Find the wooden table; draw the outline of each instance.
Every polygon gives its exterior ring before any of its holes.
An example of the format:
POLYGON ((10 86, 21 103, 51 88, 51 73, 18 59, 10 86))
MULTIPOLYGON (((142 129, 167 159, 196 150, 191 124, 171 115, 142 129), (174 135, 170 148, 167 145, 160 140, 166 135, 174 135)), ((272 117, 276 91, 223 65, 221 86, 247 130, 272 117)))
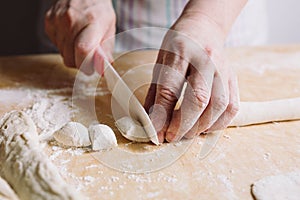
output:
MULTIPOLYGON (((300 170, 300 121, 291 121, 287 122, 272 123, 243 127, 226 129, 212 152, 204 159, 199 159, 199 152, 205 140, 203 136, 195 139, 185 153, 173 163, 160 170, 154 172, 133 174, 112 169, 95 159, 95 153, 83 150, 66 149, 55 146, 51 143, 47 144, 44 149, 60 170, 63 177, 71 184, 91 199, 252 199, 251 192, 251 184, 255 181, 266 176, 300 170)), ((300 96, 300 45, 227 49, 229 62, 238 74, 241 101, 260 101, 300 96)), ((64 68, 59 55, 33 55, 20 57, 0 57, 0 95, 2 90, 11 90, 28 88, 41 91, 65 89, 72 90, 77 70, 64 68)), ((111 115, 110 94, 105 93, 96 97, 96 111, 100 122, 110 125, 117 134, 119 147, 138 154, 154 151, 165 146, 155 147, 150 144, 133 144, 121 137, 115 128, 113 119, 111 115)), ((134 52, 117 58, 114 65, 120 74, 124 74, 131 68, 142 64, 153 65, 157 52, 134 52)), ((3 96, 0 101, 0 116, 13 109, 21 109, 31 104, 11 101, 3 96)), ((73 119, 88 125, 88 121, 82 110, 73 119)), ((143 85, 136 93, 139 98, 143 99, 147 89, 143 85)), ((70 97, 72 92, 64 92, 58 95, 70 97)), ((101 80, 99 87, 105 90, 105 82, 101 80)), ((151 75, 147 72, 145 76, 149 80, 151 75)), ((136 80, 142 77, 136 76, 136 80)))

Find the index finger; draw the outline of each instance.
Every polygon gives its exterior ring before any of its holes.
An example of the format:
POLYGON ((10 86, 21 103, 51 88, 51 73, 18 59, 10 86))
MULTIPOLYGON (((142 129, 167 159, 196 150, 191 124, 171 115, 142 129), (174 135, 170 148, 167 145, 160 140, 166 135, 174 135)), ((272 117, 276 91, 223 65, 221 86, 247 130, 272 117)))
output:
POLYGON ((190 72, 187 79, 187 87, 185 91, 183 100, 181 105, 178 111, 174 112, 171 122, 166 134, 166 140, 169 142, 178 141, 194 126, 198 119, 206 108, 209 103, 211 95, 211 91, 215 73, 215 65, 207 54, 202 50, 197 51, 198 55, 192 59, 191 59, 189 67, 190 72))
POLYGON ((185 76, 187 72, 188 64, 182 57, 174 53, 166 52, 162 58, 162 65, 160 66, 160 70, 158 76, 156 86, 156 90, 154 103, 152 111, 150 114, 150 118, 158 134, 161 143, 163 140, 173 114, 174 109, 182 90, 183 85, 185 81, 185 76))

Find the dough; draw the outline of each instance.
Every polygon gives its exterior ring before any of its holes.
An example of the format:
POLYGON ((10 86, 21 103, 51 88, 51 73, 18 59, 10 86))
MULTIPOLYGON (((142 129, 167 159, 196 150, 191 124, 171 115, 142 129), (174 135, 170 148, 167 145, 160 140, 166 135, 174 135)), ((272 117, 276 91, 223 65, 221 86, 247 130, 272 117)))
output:
POLYGON ((132 141, 141 142, 149 142, 150 140, 147 135, 144 129, 139 122, 131 118, 126 116, 116 121, 116 125, 119 130, 124 137, 132 141))
POLYGON ((300 98, 292 98, 288 99, 283 99, 270 101, 260 102, 240 102, 240 108, 239 112, 232 122, 231 122, 230 126, 243 126, 247 125, 263 123, 275 121, 280 121, 293 120, 300 119, 300 98))
POLYGON ((298 200, 300 197, 300 172, 292 172, 290 173, 281 175, 273 176, 266 177, 256 182, 252 185, 252 193, 256 200, 298 200))
POLYGON ((3 180, 0 176, 0 199, 3 200, 19 200, 19 199, 15 193, 5 180, 3 180))
POLYGON ((91 145, 91 143, 89 137, 88 129, 83 125, 81 123, 75 122, 69 122, 59 130, 54 133, 54 135, 53 135, 56 141, 66 146, 75 147, 85 147, 91 145))
POLYGON ((39 199, 40 200, 64 200, 83 199, 68 183, 67 185, 60 175, 56 167, 54 166, 43 152, 39 143, 36 127, 31 118, 29 118, 27 114, 17 111, 13 111, 6 114, 0 121, 0 174, 12 187, 19 197, 20 199, 25 200, 39 199))
POLYGON ((92 145, 92 149, 95 151, 100 150, 106 150, 111 148, 117 146, 117 141, 115 135, 113 131, 109 126, 102 124, 99 124, 95 125, 91 125, 89 128, 89 134, 92 145))

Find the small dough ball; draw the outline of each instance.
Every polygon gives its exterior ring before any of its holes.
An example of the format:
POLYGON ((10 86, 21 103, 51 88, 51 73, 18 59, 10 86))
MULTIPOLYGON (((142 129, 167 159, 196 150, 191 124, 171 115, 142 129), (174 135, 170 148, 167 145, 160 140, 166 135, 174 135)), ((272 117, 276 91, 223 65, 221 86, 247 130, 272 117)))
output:
POLYGON ((116 121, 116 125, 118 129, 124 137, 132 141, 139 142, 149 142, 150 140, 147 135, 144 129, 139 122, 129 117, 124 117, 116 121))
POLYGON ((90 142, 88 130, 85 126, 80 123, 76 122, 69 122, 59 130, 54 133, 54 137, 56 141, 66 146, 75 147, 85 147, 91 145, 91 140, 90 142))
POLYGON ((96 125, 91 125, 88 130, 89 131, 90 139, 92 144, 92 148, 94 151, 101 150, 106 150, 111 148, 117 146, 117 142, 116 137, 113 131, 109 126, 102 124, 98 124, 96 125))

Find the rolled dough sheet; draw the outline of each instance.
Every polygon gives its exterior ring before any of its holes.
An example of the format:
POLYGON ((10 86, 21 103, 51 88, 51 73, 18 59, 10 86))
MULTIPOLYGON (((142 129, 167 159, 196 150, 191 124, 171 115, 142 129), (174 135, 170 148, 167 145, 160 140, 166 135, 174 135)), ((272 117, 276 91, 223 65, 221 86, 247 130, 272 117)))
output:
POLYGON ((299 200, 300 198, 300 171, 279 175, 266 177, 259 180, 252 185, 252 193, 256 200, 299 200))

